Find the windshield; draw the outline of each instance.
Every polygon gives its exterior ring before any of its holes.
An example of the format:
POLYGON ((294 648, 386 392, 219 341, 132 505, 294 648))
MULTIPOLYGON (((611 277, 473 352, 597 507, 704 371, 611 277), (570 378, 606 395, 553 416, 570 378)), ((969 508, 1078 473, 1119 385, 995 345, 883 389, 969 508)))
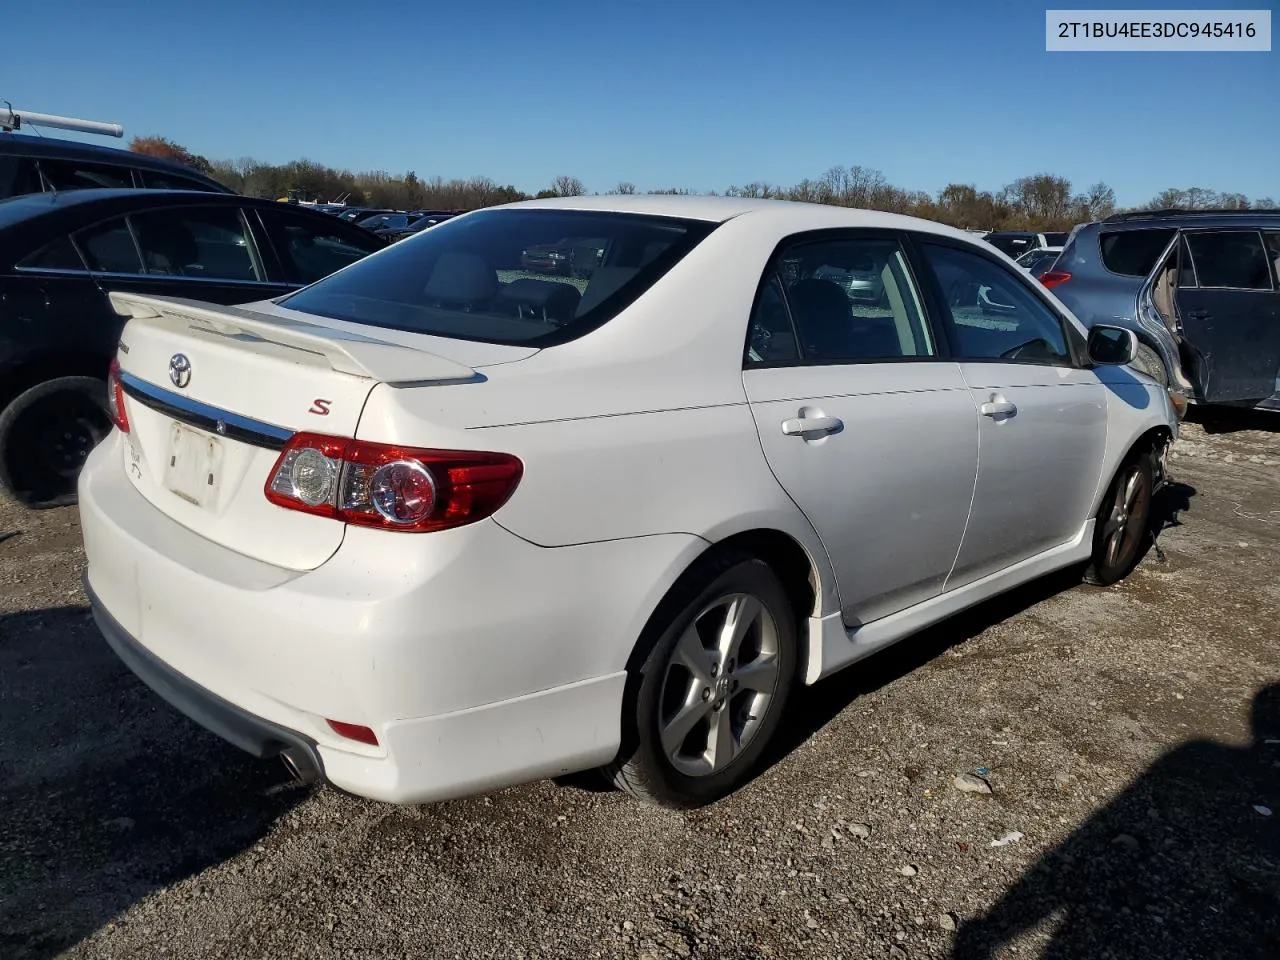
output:
POLYGON ((289 309, 356 323, 484 342, 545 346, 577 338, 612 318, 660 278, 712 230, 714 223, 629 214, 541 209, 490 210, 456 218, 415 235, 279 301, 289 309))

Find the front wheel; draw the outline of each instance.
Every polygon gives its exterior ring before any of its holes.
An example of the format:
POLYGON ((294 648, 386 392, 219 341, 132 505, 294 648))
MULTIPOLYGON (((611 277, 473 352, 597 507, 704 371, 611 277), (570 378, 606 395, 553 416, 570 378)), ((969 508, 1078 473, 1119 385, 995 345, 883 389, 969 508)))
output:
POLYGON ((744 555, 727 553, 700 564, 687 574, 658 609, 637 652, 645 658, 629 677, 624 705, 622 747, 614 763, 604 771, 617 786, 641 800, 673 808, 691 808, 711 803, 734 791, 754 774, 782 716, 795 675, 798 643, 796 618, 783 586, 767 563, 744 555))
POLYGON ((1131 454, 1118 472, 1103 501, 1095 521, 1093 552, 1084 576, 1086 582, 1103 586, 1113 584, 1128 575, 1137 564, 1145 539, 1150 533, 1154 469, 1153 455, 1148 449, 1131 454))

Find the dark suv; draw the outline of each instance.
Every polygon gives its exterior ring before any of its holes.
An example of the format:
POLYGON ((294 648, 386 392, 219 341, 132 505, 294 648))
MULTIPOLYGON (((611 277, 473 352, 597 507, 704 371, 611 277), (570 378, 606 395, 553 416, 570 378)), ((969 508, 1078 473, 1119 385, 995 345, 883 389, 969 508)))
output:
POLYGON ((0 200, 16 195, 87 188, 147 188, 197 190, 207 192, 232 193, 228 188, 198 171, 180 164, 134 152, 71 141, 9 133, 0 135, 0 200))
POLYGON ((1136 366, 1165 383, 1175 393, 1200 403, 1241 405, 1280 412, 1280 210, 1210 211, 1165 210, 1118 215, 1076 228, 1053 269, 1039 279, 1087 325, 1097 323, 1122 324, 1134 329, 1143 343, 1136 366))

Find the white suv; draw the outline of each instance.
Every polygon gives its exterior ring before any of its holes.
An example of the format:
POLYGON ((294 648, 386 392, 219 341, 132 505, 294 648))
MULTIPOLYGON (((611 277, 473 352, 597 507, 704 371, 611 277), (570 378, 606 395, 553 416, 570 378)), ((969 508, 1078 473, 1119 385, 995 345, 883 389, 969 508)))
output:
POLYGON ((583 197, 511 205, 461 216, 278 300, 234 308, 116 293, 116 309, 128 316, 110 386, 117 428, 91 456, 79 482, 90 599, 100 627, 117 652, 155 691, 202 724, 258 756, 281 754, 299 775, 390 802, 424 802, 598 766, 632 794, 676 807, 711 802, 744 782, 758 765, 795 684, 810 684, 933 622, 1052 569, 1079 564, 1096 583, 1118 580, 1139 560, 1164 449, 1178 427, 1165 390, 1125 366, 1136 348, 1132 332, 1098 325, 1088 335, 1055 298, 984 243, 948 227, 887 214, 768 201, 686 197, 583 197), (566 236, 603 237, 601 262, 582 275, 549 277, 522 267, 521 252, 566 236), (871 264, 883 290, 871 303, 826 276, 871 264), (985 309, 979 291, 995 291, 1000 310, 985 309))

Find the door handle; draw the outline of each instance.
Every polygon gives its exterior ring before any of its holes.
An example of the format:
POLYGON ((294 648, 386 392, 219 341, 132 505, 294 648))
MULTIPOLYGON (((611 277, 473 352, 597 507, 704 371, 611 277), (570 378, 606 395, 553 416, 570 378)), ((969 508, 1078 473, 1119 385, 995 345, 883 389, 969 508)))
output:
POLYGON ((799 436, 805 439, 811 439, 840 432, 843 428, 843 422, 838 418, 822 416, 812 417, 801 416, 783 421, 782 426, 783 435, 794 436, 799 436))
POLYGON ((1015 416, 1017 412, 1017 408, 1015 404, 997 396, 990 401, 980 405, 979 410, 981 415, 994 418, 1005 418, 1015 416))

